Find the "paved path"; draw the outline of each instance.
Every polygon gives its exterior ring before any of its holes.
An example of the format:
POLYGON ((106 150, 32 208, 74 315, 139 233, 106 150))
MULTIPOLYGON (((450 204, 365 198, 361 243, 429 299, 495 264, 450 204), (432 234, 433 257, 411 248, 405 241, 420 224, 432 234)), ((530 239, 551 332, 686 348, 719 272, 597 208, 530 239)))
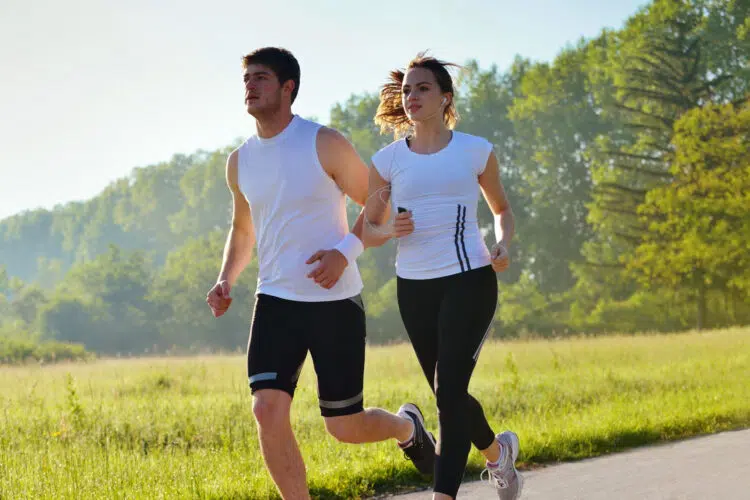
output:
MULTIPOLYGON (((525 480, 522 500, 750 500, 750 429, 723 433, 639 449, 581 461, 550 466, 523 473, 525 480)), ((497 500, 497 494, 486 484, 475 481, 462 484, 457 500, 497 500)), ((425 491, 389 498, 401 500, 431 500, 431 492, 425 491)))

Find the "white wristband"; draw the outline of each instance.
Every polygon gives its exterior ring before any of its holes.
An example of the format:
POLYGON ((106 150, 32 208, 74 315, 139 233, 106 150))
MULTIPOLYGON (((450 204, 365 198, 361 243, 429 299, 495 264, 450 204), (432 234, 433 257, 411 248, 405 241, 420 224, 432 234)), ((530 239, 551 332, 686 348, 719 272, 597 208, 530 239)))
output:
POLYGON ((358 237, 352 233, 349 233, 333 248, 339 251, 347 260, 350 265, 355 262, 357 257, 363 253, 364 249, 364 245, 358 237))

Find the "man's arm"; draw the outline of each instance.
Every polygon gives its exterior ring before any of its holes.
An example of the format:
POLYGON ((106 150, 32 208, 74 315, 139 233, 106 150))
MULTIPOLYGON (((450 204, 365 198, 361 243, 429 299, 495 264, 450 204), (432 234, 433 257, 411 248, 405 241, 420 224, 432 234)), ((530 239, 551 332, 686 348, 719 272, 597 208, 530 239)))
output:
POLYGON ((238 153, 235 149, 228 158, 226 168, 226 181, 232 196, 233 206, 232 224, 225 244, 220 272, 216 283, 209 292, 206 299, 215 316, 220 316, 228 309, 231 302, 230 291, 241 273, 252 259, 252 250, 255 243, 255 236, 250 207, 246 199, 239 189, 238 178, 238 153))
MULTIPOLYGON (((323 169, 336 183, 344 194, 361 206, 365 204, 367 193, 368 169, 350 142, 341 133, 329 128, 321 127, 318 133, 316 147, 319 160, 323 169)), ((347 266, 354 263, 357 257, 364 249, 362 232, 363 226, 363 211, 361 211, 350 232, 332 249, 320 249, 307 260, 307 264, 311 264, 317 261, 321 263, 307 275, 325 289, 330 289, 335 285, 347 266)))
POLYGON ((232 224, 225 246, 221 270, 218 281, 226 281, 233 286, 240 274, 252 259, 252 251, 255 244, 255 235, 250 206, 247 200, 239 189, 238 176, 238 152, 234 151, 228 158, 226 170, 226 180, 232 196, 233 207, 232 224))
MULTIPOLYGON (((368 168, 350 142, 339 132, 323 126, 318 133, 317 148, 319 159, 323 168, 345 194, 360 206, 364 206, 367 199, 368 185, 368 168)), ((362 241, 362 214, 361 212, 351 230, 358 238, 362 241)))

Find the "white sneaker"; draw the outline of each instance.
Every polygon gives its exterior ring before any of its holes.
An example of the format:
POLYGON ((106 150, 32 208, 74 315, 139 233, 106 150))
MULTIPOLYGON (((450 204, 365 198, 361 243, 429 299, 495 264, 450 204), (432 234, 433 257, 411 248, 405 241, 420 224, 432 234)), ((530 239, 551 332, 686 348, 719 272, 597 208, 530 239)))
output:
POLYGON ((523 485, 523 477, 518 472, 515 467, 515 462, 517 459, 520 447, 517 435, 511 431, 506 431, 497 435, 496 439, 504 453, 503 461, 496 467, 492 467, 488 466, 482 473, 481 478, 485 480, 485 473, 487 473, 487 481, 497 490, 500 500, 515 500, 520 498, 521 492, 523 485))

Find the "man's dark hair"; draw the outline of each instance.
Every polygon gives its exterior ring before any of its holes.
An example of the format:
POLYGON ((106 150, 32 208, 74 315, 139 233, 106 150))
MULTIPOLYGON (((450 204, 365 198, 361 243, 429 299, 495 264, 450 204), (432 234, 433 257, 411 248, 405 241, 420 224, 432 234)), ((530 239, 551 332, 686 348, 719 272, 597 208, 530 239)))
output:
POLYGON ((285 49, 276 47, 265 47, 256 50, 242 57, 242 64, 245 69, 252 64, 259 64, 267 67, 274 72, 281 85, 291 79, 294 83, 294 87, 291 96, 291 103, 295 101, 300 85, 300 67, 298 61, 291 52, 285 49))

